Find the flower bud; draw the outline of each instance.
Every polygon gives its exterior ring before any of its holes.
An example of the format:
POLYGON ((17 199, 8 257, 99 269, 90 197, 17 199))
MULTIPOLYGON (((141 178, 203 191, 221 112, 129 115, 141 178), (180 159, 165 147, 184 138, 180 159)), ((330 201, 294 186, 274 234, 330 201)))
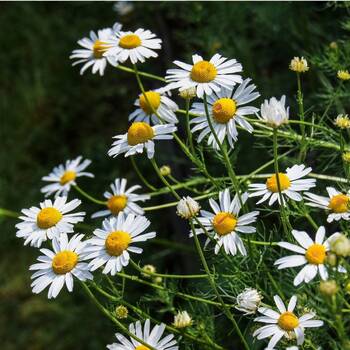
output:
POLYGON ((337 264, 337 255, 333 253, 328 253, 326 259, 326 263, 332 267, 335 267, 337 264))
POLYGON ((158 276, 153 278, 153 282, 156 284, 161 284, 163 280, 162 277, 158 276))
POLYGON ((191 198, 192 197, 186 196, 188 197, 184 197, 178 202, 177 209, 177 215, 185 219, 189 219, 197 215, 200 209, 200 206, 198 202, 191 198))
POLYGON ((333 239, 332 240, 330 243, 331 251, 340 257, 346 257, 350 255, 350 241, 345 235, 341 234, 333 239))
POLYGON ((345 81, 350 80, 350 74, 348 70, 339 70, 337 73, 338 80, 339 79, 345 81))
POLYGON ((330 43, 329 46, 331 49, 337 49, 338 47, 338 46, 337 42, 334 41, 330 43))
POLYGON ((350 163, 350 152, 344 152, 342 156, 343 161, 347 163, 350 163))
POLYGON ((144 271, 141 275, 147 278, 150 278, 151 277, 150 274, 154 274, 156 271, 156 270, 155 266, 148 264, 146 266, 145 264, 142 268, 143 272, 144 271))
POLYGON ((180 312, 180 311, 174 316, 174 320, 173 325, 175 328, 179 328, 179 329, 187 327, 192 325, 193 322, 191 317, 190 316, 187 312, 188 311, 184 311, 180 312))
POLYGON ((171 173, 171 167, 168 165, 163 165, 162 167, 161 165, 160 172, 162 176, 169 176, 171 173))
POLYGON ((321 281, 319 287, 320 292, 325 296, 332 296, 336 294, 338 290, 338 287, 336 281, 332 280, 328 280, 326 281, 321 281))
POLYGON ((125 306, 121 305, 117 307, 116 306, 115 312, 117 319, 122 319, 127 318, 128 314, 128 310, 125 306))
POLYGON ((350 127, 350 120, 348 116, 349 115, 339 114, 335 120, 334 123, 336 126, 342 129, 349 129, 350 127))
POLYGON ((243 312, 247 315, 248 314, 254 314, 258 308, 262 299, 262 297, 260 293, 255 289, 251 288, 246 288, 245 290, 238 295, 236 299, 237 303, 236 309, 243 312))
POLYGON ((184 99, 194 99, 192 98, 196 97, 196 87, 192 87, 179 91, 179 96, 184 99))
POLYGON ((294 57, 291 61, 289 66, 290 70, 300 73, 303 73, 309 70, 308 64, 305 58, 301 57, 302 58, 297 57, 294 57))

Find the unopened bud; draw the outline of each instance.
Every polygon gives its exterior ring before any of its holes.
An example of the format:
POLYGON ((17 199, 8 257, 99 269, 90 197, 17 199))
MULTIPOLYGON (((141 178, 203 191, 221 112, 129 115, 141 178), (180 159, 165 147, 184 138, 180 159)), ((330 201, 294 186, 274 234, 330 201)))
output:
POLYGON ((169 165, 164 165, 160 168, 160 172, 162 176, 169 176, 171 173, 171 169, 169 165))
POLYGON ((156 270, 155 266, 148 264, 144 266, 143 265, 142 271, 143 269, 142 275, 147 278, 150 278, 151 277, 150 274, 154 274, 156 271, 156 270))
POLYGON ((338 256, 341 257, 346 257, 350 255, 350 241, 345 235, 341 234, 335 238, 330 242, 331 250, 334 253, 338 256))
POLYGON ((188 197, 184 197, 178 202, 177 209, 177 215, 185 219, 189 219, 197 215, 200 209, 200 206, 198 202, 191 198, 192 197, 186 196, 188 197))
POLYGON ((179 91, 179 96, 184 99, 193 99, 196 95, 196 87, 190 87, 190 88, 179 91))
POLYGON ((336 294, 338 290, 338 287, 336 281, 332 280, 328 280, 326 281, 321 281, 319 287, 320 292, 325 296, 332 296, 336 294))
POLYGON ((117 307, 116 306, 115 312, 117 319, 122 319, 127 318, 128 314, 128 310, 125 306, 121 305, 117 307))

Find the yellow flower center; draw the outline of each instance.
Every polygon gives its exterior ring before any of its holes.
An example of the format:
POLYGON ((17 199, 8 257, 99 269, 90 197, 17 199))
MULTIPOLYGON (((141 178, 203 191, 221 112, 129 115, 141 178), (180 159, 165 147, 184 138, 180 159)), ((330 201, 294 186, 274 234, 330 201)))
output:
POLYGON ((65 274, 73 270, 76 265, 78 261, 78 256, 75 252, 69 251, 61 251, 55 255, 52 261, 52 268, 56 274, 65 274))
POLYGON ((212 109, 213 116, 216 122, 224 124, 234 117, 237 109, 236 103, 233 99, 227 98, 220 98, 213 104, 212 109))
POLYGON ((44 208, 38 213, 37 218, 37 224, 40 229, 47 229, 56 225, 62 218, 62 213, 55 208, 53 207, 46 207, 48 208, 44 208))
POLYGON ((212 223, 215 231, 221 236, 231 233, 234 229, 236 227, 237 221, 236 217, 233 214, 225 212, 220 212, 215 215, 215 216, 212 223))
POLYGON ((124 195, 114 195, 108 199, 107 204, 108 209, 115 215, 122 211, 126 207, 127 203, 127 197, 124 195))
POLYGON ((343 213, 348 211, 349 210, 350 198, 349 196, 343 194, 339 194, 337 195, 336 195, 331 198, 329 203, 328 206, 333 212, 338 213, 343 213))
POLYGON ((60 184, 63 185, 67 184, 67 183, 75 180, 76 178, 76 172, 74 171, 67 171, 61 176, 60 180, 60 184))
POLYGON ((278 320, 278 324, 280 328, 286 331, 291 331, 295 329, 299 325, 299 321, 295 314, 291 312, 285 312, 281 314, 278 320))
POLYGON ((119 45, 121 47, 125 49, 133 49, 141 45, 141 40, 139 36, 135 34, 128 34, 120 38, 119 45))
POLYGON ((144 94, 141 94, 139 98, 139 102, 140 106, 145 113, 149 115, 153 113, 153 111, 157 111, 158 108, 160 104, 161 98, 160 94, 156 92, 152 91, 149 91, 144 94))
POLYGON ((310 264, 318 265, 323 263, 326 257, 326 249, 323 245, 319 244, 312 244, 307 250, 305 254, 305 257, 310 264))
POLYGON ((110 46, 106 44, 106 43, 99 40, 96 40, 93 45, 93 51, 94 57, 98 59, 103 57, 103 53, 107 51, 110 46))
POLYGON ((202 83, 206 83, 211 81, 214 80, 217 75, 217 70, 214 65, 210 62, 206 61, 201 61, 196 63, 195 63, 192 68, 190 75, 192 80, 196 82, 202 83))
POLYGON ((131 241, 131 237, 127 232, 121 231, 114 231, 109 234, 106 239, 105 244, 106 251, 107 251, 109 255, 114 256, 120 256, 123 252, 123 251, 127 249, 131 241))
MULTIPOLYGON (((276 174, 274 174, 269 178, 267 179, 266 184, 267 188, 272 192, 279 192, 278 187, 277 178, 276 174)), ((287 175, 283 173, 278 173, 279 182, 281 191, 288 189, 290 187, 291 183, 287 175)))
POLYGON ((134 122, 129 128, 128 130, 127 137, 128 144, 132 146, 142 143, 144 143, 150 140, 154 137, 154 132, 151 126, 148 124, 144 122, 134 122))
POLYGON ((151 350, 149 348, 143 345, 140 345, 136 347, 135 350, 151 350))

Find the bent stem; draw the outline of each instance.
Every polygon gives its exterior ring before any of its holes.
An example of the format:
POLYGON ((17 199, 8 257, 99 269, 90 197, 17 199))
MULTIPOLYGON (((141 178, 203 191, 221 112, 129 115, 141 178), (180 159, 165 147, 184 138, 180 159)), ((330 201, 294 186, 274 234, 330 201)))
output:
POLYGON ((95 198, 86 192, 77 185, 73 185, 72 187, 79 193, 86 198, 92 202, 96 204, 107 206, 107 202, 106 201, 102 201, 95 198))
POLYGON ((144 185, 152 191, 157 191, 157 190, 154 186, 150 184, 142 174, 137 165, 135 161, 134 156, 132 156, 130 157, 131 161, 133 167, 140 179, 144 184, 144 185))

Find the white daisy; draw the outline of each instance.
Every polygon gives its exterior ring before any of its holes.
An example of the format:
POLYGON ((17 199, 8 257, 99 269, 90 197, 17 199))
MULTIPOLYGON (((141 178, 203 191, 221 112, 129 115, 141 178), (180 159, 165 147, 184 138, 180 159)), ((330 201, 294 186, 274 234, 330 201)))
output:
POLYGON ((171 139, 174 137, 170 134, 177 130, 176 126, 172 124, 166 124, 151 126, 144 122, 135 122, 130 125, 128 132, 123 135, 119 135, 112 137, 117 140, 113 142, 112 146, 108 152, 108 155, 115 157, 122 153, 125 153, 125 157, 139 153, 143 153, 145 148, 147 153, 148 158, 153 158, 154 154, 154 140, 162 140, 171 139))
POLYGON ((196 54, 192 56, 193 63, 192 65, 179 61, 173 61, 174 64, 182 69, 169 69, 166 73, 166 81, 170 83, 168 86, 169 89, 178 89, 182 91, 196 86, 198 98, 202 98, 204 94, 211 95, 213 91, 219 92, 222 87, 231 88, 237 83, 242 83, 242 77, 236 73, 242 72, 242 65, 234 59, 227 60, 227 58, 223 57, 219 54, 215 54, 208 62, 200 56, 196 54))
POLYGON ((144 201, 150 199, 150 195, 140 195, 132 192, 141 188, 141 185, 135 185, 126 190, 127 180, 123 178, 121 179, 117 178, 114 183, 110 185, 112 192, 105 191, 104 196, 107 200, 106 204, 108 209, 96 212, 90 217, 94 218, 112 215, 118 215, 120 211, 126 214, 133 213, 137 215, 144 215, 144 210, 138 205, 134 202, 140 201, 144 201))
POLYGON ((140 254, 144 251, 140 248, 132 245, 137 242, 142 242, 155 237, 157 233, 153 232, 142 234, 141 233, 147 229, 151 222, 146 218, 142 216, 136 216, 133 214, 124 215, 123 213, 119 213, 117 217, 113 217, 109 219, 105 219, 102 224, 102 229, 97 229, 93 232, 94 237, 88 240, 89 244, 87 248, 89 252, 87 259, 93 259, 89 264, 91 271, 94 271, 103 265, 105 266, 102 272, 105 274, 109 274, 114 275, 124 267, 128 265, 130 257, 129 252, 140 254))
POLYGON ((262 298, 260 292, 253 288, 246 288, 241 293, 237 295, 236 299, 237 305, 235 308, 240 311, 244 312, 245 315, 254 314, 258 308, 261 302, 262 298))
MULTIPOLYGON (((305 265, 296 276, 294 280, 294 285, 297 286, 303 282, 308 283, 315 278, 318 272, 323 280, 328 279, 328 273, 325 264, 326 254, 330 249, 330 241, 339 235, 339 233, 335 233, 325 240, 325 227, 320 226, 316 234, 315 241, 312 240, 306 232, 302 231, 292 230, 292 235, 299 244, 297 245, 286 242, 282 242, 278 243, 279 246, 299 254, 292 255, 278 259, 274 264, 280 269, 305 265)), ((342 267, 338 270, 342 271, 342 267)))
POLYGON ((261 110, 261 115, 256 114, 258 118, 273 127, 279 127, 280 125, 288 123, 289 117, 289 107, 285 108, 285 103, 286 97, 282 96, 280 102, 274 97, 270 98, 270 100, 265 100, 261 107, 260 112, 261 110))
POLYGON ((63 233, 72 233, 74 224, 84 221, 85 212, 79 212, 67 214, 77 208, 81 203, 81 201, 77 199, 67 202, 67 197, 57 197, 53 202, 48 199, 40 203, 40 208, 36 207, 32 207, 28 209, 23 209, 22 212, 25 216, 18 217, 23 221, 15 226, 18 230, 16 234, 17 237, 25 239, 24 245, 30 244, 31 246, 40 247, 42 243, 48 239, 53 239, 54 237, 58 237, 63 233))
POLYGON ((85 70, 92 66, 92 72, 94 75, 97 71, 102 76, 106 67, 107 63, 107 59, 103 56, 104 52, 108 49, 109 45, 107 42, 111 37, 114 32, 120 32, 122 25, 118 23, 113 24, 113 29, 109 28, 98 30, 97 35, 94 31, 90 31, 90 38, 84 38, 78 41, 78 44, 84 48, 82 49, 78 49, 73 51, 69 59, 79 59, 72 64, 73 66, 81 63, 85 63, 84 64, 80 71, 80 74, 83 74, 85 70))
POLYGON ((128 58, 134 65, 138 62, 145 62, 145 59, 152 57, 156 57, 159 55, 153 50, 161 49, 162 40, 156 37, 151 31, 140 28, 134 32, 130 31, 126 32, 116 31, 108 41, 108 50, 103 55, 113 64, 124 63, 128 58))
POLYGON ((80 156, 75 159, 71 160, 67 160, 65 164, 61 164, 54 168, 48 176, 44 176, 42 180, 47 182, 51 182, 51 184, 44 186, 40 191, 45 194, 45 197, 49 196, 55 192, 55 197, 63 195, 63 196, 67 196, 68 192, 69 192, 72 185, 76 185, 75 181, 77 177, 85 176, 93 178, 95 176, 91 173, 87 172, 82 172, 91 164, 91 160, 86 159, 82 162, 82 156, 80 156))
POLYGON ((178 105, 165 95, 164 89, 159 89, 157 90, 149 91, 140 94, 138 99, 135 101, 134 105, 138 107, 134 112, 129 115, 129 121, 137 121, 145 122, 149 124, 159 124, 163 122, 174 124, 178 122, 178 120, 175 113, 178 109, 178 105), (162 119, 160 121, 157 115, 162 119))
MULTIPOLYGON (((219 204, 212 199, 209 199, 209 203, 214 213, 204 210, 200 211, 201 215, 198 219, 205 228, 209 234, 211 234, 216 241, 215 254, 217 254, 223 245, 225 253, 235 255, 237 252, 237 248, 242 255, 246 255, 247 253, 242 240, 239 236, 239 233, 254 233, 257 228, 247 225, 256 221, 256 217, 260 212, 254 211, 238 217, 241 206, 237 193, 232 201, 231 200, 229 189, 225 189, 224 191, 219 192, 219 204)), ((242 193, 241 198, 243 204, 248 200, 248 193, 242 193)), ((196 228, 196 234, 204 233, 202 228, 196 228)))
MULTIPOLYGON (((236 123, 246 130, 251 133, 254 129, 243 116, 257 113, 260 110, 251 106, 242 106, 254 100, 261 95, 257 92, 253 92, 256 87, 254 84, 248 85, 251 79, 245 79, 238 87, 235 91, 231 88, 224 88, 208 97, 208 109, 212 125, 221 144, 226 136, 231 147, 233 147, 233 142, 237 141, 238 131, 237 133, 236 123)), ((206 135, 210 134, 208 141, 208 145, 212 145, 215 149, 219 148, 214 136, 211 132, 206 115, 204 103, 194 103, 191 112, 200 116, 191 119, 191 123, 196 124, 191 131, 194 132, 202 129, 197 141, 201 142, 206 135)))
POLYGON ((321 208, 327 211, 330 211, 327 218, 327 222, 338 221, 342 219, 348 221, 350 220, 350 192, 346 194, 339 191, 332 187, 327 187, 328 197, 321 196, 310 193, 309 192, 305 193, 305 198, 309 201, 304 204, 314 207, 321 208))
POLYGON ((315 317, 315 313, 307 313, 300 317, 297 317, 294 312, 298 297, 294 296, 290 299, 287 309, 279 296, 275 295, 274 300, 279 312, 277 312, 272 309, 264 307, 259 308, 258 310, 263 316, 255 318, 255 321, 269 324, 256 330, 252 335, 255 336, 260 340, 271 336, 271 338, 268 344, 268 349, 273 349, 283 336, 290 340, 296 338, 298 346, 304 343, 304 332, 305 328, 311 328, 320 327, 323 325, 323 321, 319 320, 310 320, 315 317))
MULTIPOLYGON (((129 325, 129 331, 151 347, 157 350, 179 350, 177 344, 173 334, 168 335, 162 339, 161 338, 164 332, 165 328, 165 324, 155 325, 151 331, 150 326, 150 321, 151 320, 147 319, 144 324, 143 330, 140 320, 135 322, 129 325)), ((132 338, 128 339, 119 333, 114 334, 119 342, 107 345, 107 349, 114 350, 147 350, 150 349, 132 338)))
MULTIPOLYGON (((283 198, 283 204, 285 204, 288 198, 297 201, 302 201, 302 196, 298 192, 306 191, 316 186, 316 179, 300 179, 312 171, 312 167, 305 168, 305 165, 301 164, 302 165, 296 165, 286 169, 286 173, 279 173, 278 175, 280 186, 281 194, 283 198)), ((267 179, 265 184, 250 184, 249 189, 251 192, 249 196, 251 197, 262 196, 262 199, 255 204, 259 204, 270 198, 268 205, 272 205, 276 201, 281 204, 280 201, 280 196, 276 174, 274 174, 267 179)))
POLYGON ((69 292, 72 292, 73 288, 73 276, 82 281, 89 279, 94 279, 88 268, 88 264, 83 262, 85 253, 86 243, 81 241, 84 236, 83 234, 75 234, 68 242, 68 238, 67 234, 62 234, 59 238, 55 237, 52 241, 53 251, 45 248, 40 250, 44 255, 38 257, 39 263, 30 266, 29 270, 37 270, 30 278, 34 279, 31 285, 33 293, 38 294, 50 285, 48 293, 48 298, 54 298, 59 294, 65 283, 69 292))

